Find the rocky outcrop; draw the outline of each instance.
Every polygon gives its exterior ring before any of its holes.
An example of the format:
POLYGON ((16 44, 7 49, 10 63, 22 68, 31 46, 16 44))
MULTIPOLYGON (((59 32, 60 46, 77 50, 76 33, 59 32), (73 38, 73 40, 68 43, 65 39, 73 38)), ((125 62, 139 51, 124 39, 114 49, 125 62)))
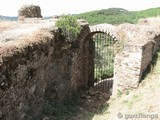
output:
POLYGON ((19 20, 26 18, 42 18, 41 11, 40 7, 35 5, 24 5, 18 10, 18 14, 19 20))

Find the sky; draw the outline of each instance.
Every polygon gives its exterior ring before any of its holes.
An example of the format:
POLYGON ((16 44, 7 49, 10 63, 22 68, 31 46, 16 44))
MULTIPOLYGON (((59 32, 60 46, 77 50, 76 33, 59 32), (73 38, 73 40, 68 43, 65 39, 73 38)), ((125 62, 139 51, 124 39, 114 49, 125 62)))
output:
POLYGON ((30 4, 37 5, 41 7, 41 10, 42 16, 49 16, 65 14, 73 14, 87 12, 95 10, 105 9, 113 7, 123 8, 131 11, 144 10, 150 8, 160 7, 160 0, 4 0, 0 0, 0 15, 9 16, 18 16, 18 12, 17 12, 20 7, 25 4, 30 4))

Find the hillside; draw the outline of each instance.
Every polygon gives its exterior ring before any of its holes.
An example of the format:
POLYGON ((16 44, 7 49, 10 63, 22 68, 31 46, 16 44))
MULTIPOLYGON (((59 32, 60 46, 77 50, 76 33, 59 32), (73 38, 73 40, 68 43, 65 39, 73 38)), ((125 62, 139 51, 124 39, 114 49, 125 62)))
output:
POLYGON ((4 16, 0 15, 0 21, 15 21, 19 18, 18 17, 14 17, 4 16))
POLYGON ((130 23, 136 23, 139 19, 143 18, 152 17, 160 15, 160 7, 156 8, 153 8, 145 10, 139 11, 130 11, 120 8, 113 8, 98 10, 84 13, 73 15, 77 18, 80 19, 84 19, 86 20, 92 25, 103 23, 115 24, 119 24, 127 22, 130 23))
MULTIPOLYGON (((119 24, 127 22, 130 23, 136 23, 139 19, 143 18, 159 16, 160 14, 160 7, 156 8, 153 8, 145 10, 139 11, 129 11, 122 8, 111 8, 99 10, 91 11, 92 12, 87 12, 79 14, 75 14, 72 16, 74 16, 78 19, 84 19, 86 20, 92 25, 104 23, 115 24, 119 24)), ((4 16, 0 15, 0 21, 14 21, 18 19, 18 17, 16 17, 4 16)), ((50 18, 50 16, 47 16, 43 18, 47 19, 45 18, 50 18)))

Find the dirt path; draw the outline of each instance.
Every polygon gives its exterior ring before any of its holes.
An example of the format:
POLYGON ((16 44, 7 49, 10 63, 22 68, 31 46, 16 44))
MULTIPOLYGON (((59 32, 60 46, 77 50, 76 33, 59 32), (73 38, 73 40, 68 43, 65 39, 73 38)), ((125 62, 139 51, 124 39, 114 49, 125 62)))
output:
MULTIPOLYGON (((76 93, 76 96, 71 100, 65 103, 64 105, 59 105, 57 106, 55 105, 49 107, 51 108, 50 111, 46 113, 48 114, 43 115, 45 116, 43 120, 92 120, 93 116, 97 114, 101 114, 105 109, 108 99, 109 101, 110 95, 110 94, 106 92, 101 91, 94 88, 90 88, 89 90, 82 90, 78 92, 78 96, 76 93)), ((48 106, 47 110, 49 108, 48 106)))

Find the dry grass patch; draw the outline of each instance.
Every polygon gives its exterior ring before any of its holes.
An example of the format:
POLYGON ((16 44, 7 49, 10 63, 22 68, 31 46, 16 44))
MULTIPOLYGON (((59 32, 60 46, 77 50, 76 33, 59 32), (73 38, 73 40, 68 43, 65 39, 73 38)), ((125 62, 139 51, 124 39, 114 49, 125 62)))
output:
POLYGON ((6 21, 0 21, 0 30, 4 30, 9 29, 14 25, 16 24, 16 22, 6 21))
POLYGON ((45 42, 50 41, 53 39, 53 35, 45 29, 41 29, 39 30, 38 30, 31 35, 25 36, 24 34, 24 36, 20 38, 16 38, 18 39, 14 41, 10 41, 3 43, 0 44, 0 55, 4 56, 8 56, 12 55, 16 52, 19 51, 23 51, 24 49, 25 48, 29 46, 32 46, 36 44, 40 44, 45 42))

